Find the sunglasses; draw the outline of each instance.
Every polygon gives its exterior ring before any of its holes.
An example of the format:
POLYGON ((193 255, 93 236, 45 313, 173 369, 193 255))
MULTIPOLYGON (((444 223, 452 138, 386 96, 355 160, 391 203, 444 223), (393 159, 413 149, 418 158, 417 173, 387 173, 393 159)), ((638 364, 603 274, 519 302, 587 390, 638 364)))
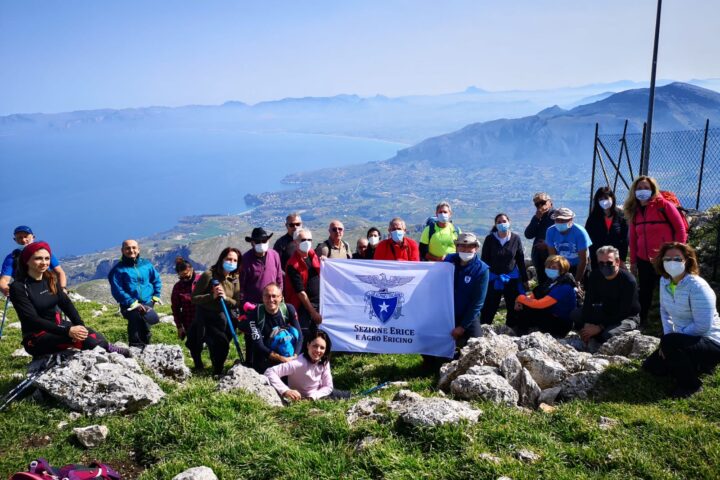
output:
POLYGON ((679 256, 674 256, 676 257, 663 257, 663 262, 672 262, 670 261, 677 262, 684 262, 684 260, 683 258, 679 256))
POLYGON ((342 227, 332 227, 330 230, 334 232, 340 232, 344 230, 344 228, 342 227))
POLYGON ((545 205, 548 202, 543 200, 544 201, 539 201, 534 203, 535 206, 538 207, 545 205))
POLYGON ((597 262, 599 266, 611 267, 615 266, 615 262, 613 261, 608 261, 602 262, 604 261, 599 261, 597 262))
POLYGON ((308 241, 312 241, 312 238, 299 238, 298 241, 301 242, 308 241))
POLYGON ((301 222, 298 222, 294 223, 286 223, 286 226, 291 227, 298 227, 302 226, 302 224, 301 222))

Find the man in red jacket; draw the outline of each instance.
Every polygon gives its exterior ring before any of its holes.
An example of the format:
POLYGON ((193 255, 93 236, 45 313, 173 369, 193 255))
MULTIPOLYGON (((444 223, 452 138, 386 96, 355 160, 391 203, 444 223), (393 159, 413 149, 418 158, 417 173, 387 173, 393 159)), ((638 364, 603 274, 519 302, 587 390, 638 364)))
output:
POLYGON ((307 228, 299 228, 293 234, 296 247, 294 252, 287 263, 285 273, 284 292, 285 302, 294 306, 297 311, 301 328, 304 335, 314 332, 322 321, 322 317, 319 312, 319 292, 321 261, 312 248, 312 233, 307 228))
POLYGON ((382 241, 377 245, 373 259, 378 260, 419 261, 419 248, 418 243, 406 236, 406 224, 401 218, 397 217, 391 220, 389 224, 389 230, 390 238, 382 241))

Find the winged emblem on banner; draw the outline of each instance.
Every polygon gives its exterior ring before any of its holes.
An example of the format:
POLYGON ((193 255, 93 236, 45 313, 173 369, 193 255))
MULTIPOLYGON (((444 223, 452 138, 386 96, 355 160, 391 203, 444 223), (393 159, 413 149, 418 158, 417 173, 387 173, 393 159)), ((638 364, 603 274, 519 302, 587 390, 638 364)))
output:
POLYGON ((356 278, 379 289, 375 291, 366 291, 364 296, 365 302, 365 311, 369 313, 369 319, 375 317, 383 323, 387 322, 392 318, 398 319, 402 314, 402 308, 404 301, 404 296, 402 292, 394 292, 389 290, 406 284, 412 281, 416 277, 408 276, 388 276, 384 273, 376 275, 356 275, 356 278))

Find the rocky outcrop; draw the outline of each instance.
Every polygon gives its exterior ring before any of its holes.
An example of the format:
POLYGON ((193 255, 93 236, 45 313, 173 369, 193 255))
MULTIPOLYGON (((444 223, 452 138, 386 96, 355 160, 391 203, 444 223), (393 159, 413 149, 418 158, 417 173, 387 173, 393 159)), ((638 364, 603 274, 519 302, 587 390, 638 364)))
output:
POLYGON ((150 344, 141 349, 133 347, 130 349, 132 357, 159 377, 165 379, 181 382, 185 381, 191 377, 190 369, 185 365, 185 361, 182 349, 179 345, 150 344))
POLYGON ((598 349, 598 353, 602 355, 630 357, 634 359, 647 357, 658 348, 660 342, 659 338, 644 335, 637 331, 632 331, 613 337, 606 342, 598 349))
MULTIPOLYGON (((89 351, 68 351, 54 356, 58 361, 34 380, 34 385, 73 410, 100 416, 117 412, 127 413, 136 411, 156 403, 164 397, 164 393, 152 379, 143 373, 136 360, 126 358, 116 353, 108 353, 99 347, 89 351)), ((28 370, 32 372, 45 367, 47 363, 47 356, 32 362, 28 370)))
POLYGON ((443 398, 433 397, 427 398, 407 390, 402 390, 395 395, 391 403, 379 398, 363 399, 348 409, 345 417, 351 426, 361 420, 387 421, 392 413, 397 414, 400 421, 411 426, 424 427, 433 427, 445 424, 458 423, 464 421, 477 422, 482 412, 467 403, 443 398))
POLYGON ((73 432, 78 440, 85 448, 92 448, 101 445, 106 439, 109 432, 107 427, 104 425, 93 425, 86 427, 73 428, 73 432))
POLYGON ((520 337, 512 337, 497 331, 507 331, 493 326, 483 326, 483 337, 471 339, 466 347, 462 349, 459 358, 442 366, 440 371, 439 388, 465 400, 485 400, 500 404, 536 408, 541 404, 552 405, 559 399, 587 398, 601 374, 608 366, 629 363, 629 357, 638 358, 647 355, 655 349, 659 339, 643 335, 636 331, 627 333, 610 341, 595 354, 573 348, 580 341, 578 347, 585 348, 584 342, 574 336, 560 341, 547 334, 536 332, 520 337))
POLYGON ((268 382, 267 377, 259 374, 253 369, 252 369, 239 364, 232 367, 220 380, 218 386, 218 390, 223 391, 242 390, 258 397, 268 405, 274 407, 282 407, 283 403, 276 391, 268 382))

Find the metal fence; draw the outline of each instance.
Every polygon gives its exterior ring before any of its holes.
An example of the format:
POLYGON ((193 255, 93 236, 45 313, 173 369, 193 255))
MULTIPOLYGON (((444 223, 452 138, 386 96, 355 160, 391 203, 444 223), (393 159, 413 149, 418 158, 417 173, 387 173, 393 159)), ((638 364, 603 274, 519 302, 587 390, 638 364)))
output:
MULTIPOLYGON (((711 128, 708 119, 704 129, 683 131, 659 132, 652 132, 648 173, 658 181, 661 189, 674 192, 684 208, 702 210, 720 204, 720 128, 711 128)), ((626 120, 623 134, 599 134, 599 125, 596 124, 595 142, 590 197, 590 209, 594 191, 601 186, 610 186, 615 192, 619 206, 623 203, 627 195, 631 183, 641 170, 645 130, 641 133, 627 133, 628 122, 626 120)), ((720 252, 720 227, 718 233, 713 263, 713 279, 715 278, 720 252)))
MULTIPOLYGON (((685 208, 703 210, 720 203, 720 128, 710 128, 709 119, 704 129, 696 130, 665 132, 653 132, 651 140, 649 170, 649 175, 657 179, 661 189, 674 192, 685 208)), ((627 194, 628 188, 640 170, 643 155, 644 133, 627 133, 627 121, 624 134, 598 134, 599 126, 596 125, 596 130, 590 200, 596 188, 606 185, 613 187, 619 203, 623 202, 627 194)))

